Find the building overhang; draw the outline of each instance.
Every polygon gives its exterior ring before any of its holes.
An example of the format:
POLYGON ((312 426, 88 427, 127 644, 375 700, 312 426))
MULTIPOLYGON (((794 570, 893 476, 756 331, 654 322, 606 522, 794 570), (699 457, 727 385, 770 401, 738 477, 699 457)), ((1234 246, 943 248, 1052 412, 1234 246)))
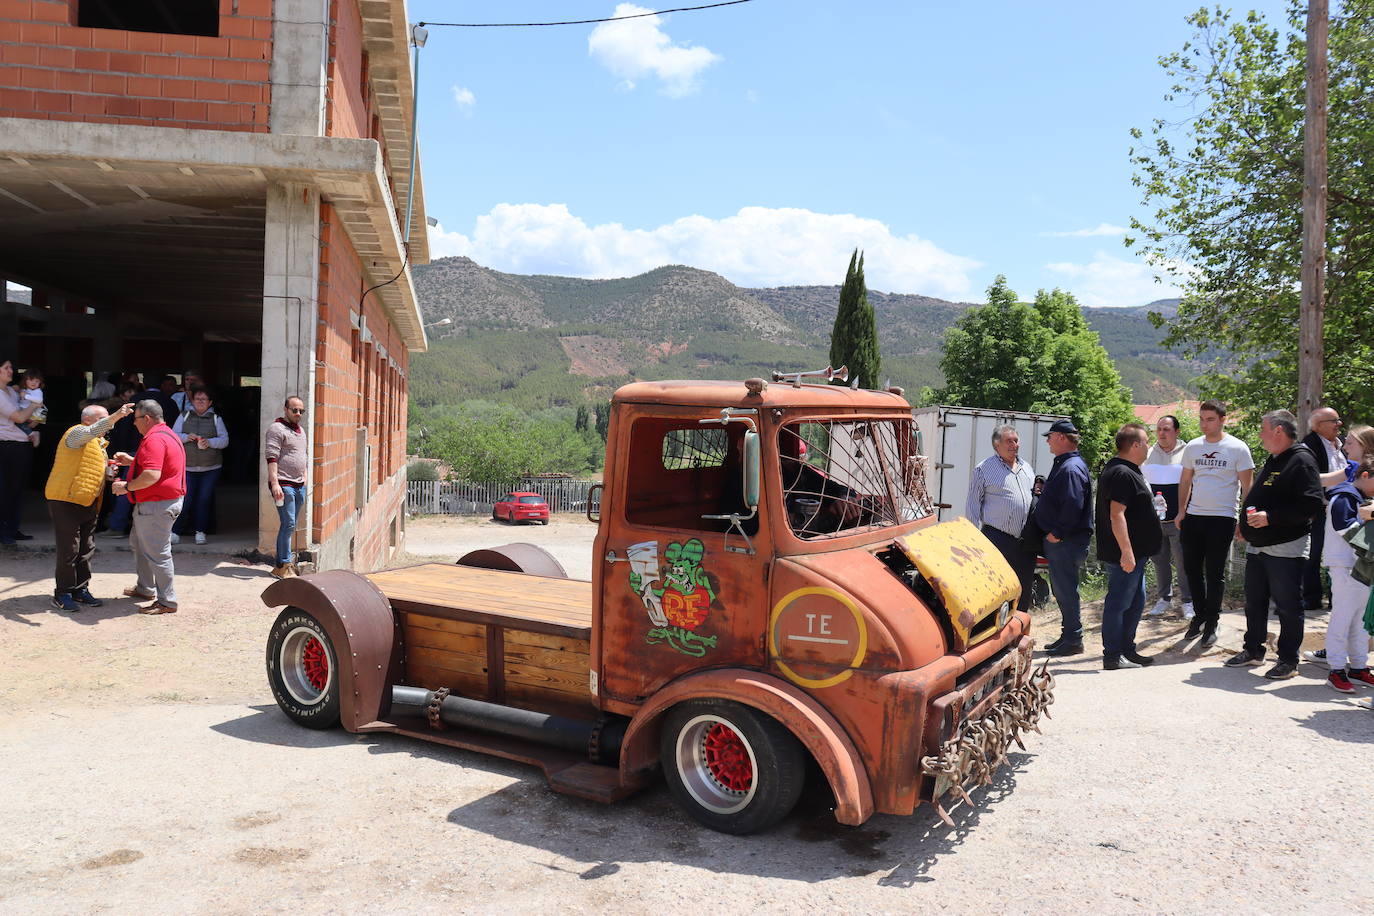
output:
MULTIPOLYGON (((0 247, 19 260, 41 265, 64 253, 52 250, 105 225, 113 231, 132 226, 149 229, 147 258, 157 258, 155 229, 169 238, 203 232, 205 257, 216 250, 213 239, 224 238, 225 257, 251 257, 252 251, 233 245, 235 226, 249 222, 242 214, 262 207, 268 183, 288 182, 312 185, 337 212, 373 286, 397 278, 371 293, 382 303, 409 350, 422 352, 428 346, 380 147, 375 140, 0 118, 0 155, 12 163, 0 171, 0 247)), ((188 285, 194 285, 194 264, 185 266, 188 285)), ((124 244, 121 257, 133 257, 139 250, 124 244)), ((257 247, 258 272, 262 269, 260 240, 257 247)), ((261 236, 261 215, 255 232, 261 236)), ((80 274, 79 263, 69 272, 80 274)))
MULTIPOLYGON (((393 186, 404 213, 410 187, 410 153, 414 126, 412 118, 416 86, 410 60, 410 27, 406 3, 393 0, 360 0, 364 48, 368 52, 369 72, 373 100, 387 147, 392 153, 391 171, 393 186)), ((429 262, 427 226, 418 145, 415 161, 414 212, 411 217, 411 264, 425 264, 429 262)))

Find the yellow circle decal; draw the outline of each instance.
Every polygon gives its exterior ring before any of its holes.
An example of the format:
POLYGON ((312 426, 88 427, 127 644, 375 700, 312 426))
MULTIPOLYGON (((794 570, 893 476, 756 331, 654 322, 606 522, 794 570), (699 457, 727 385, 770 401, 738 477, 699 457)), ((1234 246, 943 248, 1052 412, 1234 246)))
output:
POLYGON ((800 686, 815 689, 833 686, 848 680, 867 655, 867 634, 862 612, 851 599, 833 588, 821 587, 804 587, 792 591, 777 602, 770 615, 769 640, 772 659, 789 680, 800 686), (802 661, 827 667, 844 668, 839 673, 824 679, 806 678, 781 661, 781 644, 803 657, 793 657, 793 664, 802 661), (837 602, 849 611, 848 615, 836 614, 832 601, 837 602))

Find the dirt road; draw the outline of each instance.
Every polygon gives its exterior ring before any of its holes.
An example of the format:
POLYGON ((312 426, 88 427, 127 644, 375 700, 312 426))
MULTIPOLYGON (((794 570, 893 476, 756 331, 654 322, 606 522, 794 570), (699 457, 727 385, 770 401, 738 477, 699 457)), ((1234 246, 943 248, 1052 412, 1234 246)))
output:
MULTIPOLYGON (((1323 912, 1367 909, 1374 892, 1374 843, 1365 823, 1374 795, 1374 716, 1329 690, 1308 666, 1296 681, 1265 683, 1254 669, 1224 670, 1218 656, 1236 647, 1238 615, 1228 614, 1221 648, 1203 659, 1176 650, 1181 620, 1148 623, 1146 651, 1165 653, 1153 668, 1104 673, 1095 654, 1060 663, 1054 717, 989 788, 975 793, 979 808, 956 810, 953 830, 925 811, 909 818, 877 817, 859 829, 841 828, 815 804, 764 837, 731 838, 703 830, 679 815, 661 786, 611 808, 556 795, 528 768, 402 738, 314 732, 290 726, 272 704, 262 671, 263 639, 273 615, 256 597, 269 581, 264 569, 203 556, 179 560, 181 613, 142 618, 123 600, 73 616, 46 610, 51 554, 5 554, 0 587, 0 636, 6 649, 0 692, 7 714, 0 724, 0 913, 545 912, 902 912, 1323 912)), ((411 551, 450 560, 469 549, 517 540, 548 543, 573 576, 589 575, 591 525, 567 521, 515 531, 485 520, 423 520, 409 525, 411 551)), ((94 591, 111 596, 129 582, 128 555, 99 554, 94 591)))

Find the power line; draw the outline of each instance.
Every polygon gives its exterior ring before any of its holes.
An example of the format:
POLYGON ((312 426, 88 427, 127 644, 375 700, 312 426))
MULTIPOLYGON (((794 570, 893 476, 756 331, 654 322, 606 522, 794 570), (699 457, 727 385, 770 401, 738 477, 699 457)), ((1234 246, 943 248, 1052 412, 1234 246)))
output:
POLYGON ((465 23, 443 22, 419 22, 418 26, 440 26, 478 28, 483 27, 530 27, 557 26, 601 23, 654 16, 671 13, 700 10, 742 4, 752 0, 724 0, 726 1, 703 5, 661 10, 623 16, 569 21, 509 23, 465 23))

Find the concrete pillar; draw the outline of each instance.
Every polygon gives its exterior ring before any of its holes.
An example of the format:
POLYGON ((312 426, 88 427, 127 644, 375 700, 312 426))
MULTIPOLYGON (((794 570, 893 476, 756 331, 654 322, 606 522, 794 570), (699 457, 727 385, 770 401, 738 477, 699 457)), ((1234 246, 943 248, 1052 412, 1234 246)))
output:
MULTIPOLYGON (((259 442, 272 421, 279 416, 286 396, 302 397, 307 409, 305 424, 308 433, 313 428, 314 406, 315 353, 317 329, 319 274, 319 194, 312 186, 296 183, 275 183, 268 186, 266 201, 262 351, 262 403, 260 415, 259 442)), ((259 549, 270 553, 274 548, 279 516, 267 488, 266 466, 260 467, 259 549)), ((311 497, 297 521, 296 549, 307 545, 312 523, 311 497)), ((313 488, 313 466, 306 482, 313 488)))
POLYGON ((269 126, 271 133, 311 136, 323 136, 325 131, 329 27, 329 0, 276 0, 273 4, 273 53, 270 71, 271 99, 269 126))

